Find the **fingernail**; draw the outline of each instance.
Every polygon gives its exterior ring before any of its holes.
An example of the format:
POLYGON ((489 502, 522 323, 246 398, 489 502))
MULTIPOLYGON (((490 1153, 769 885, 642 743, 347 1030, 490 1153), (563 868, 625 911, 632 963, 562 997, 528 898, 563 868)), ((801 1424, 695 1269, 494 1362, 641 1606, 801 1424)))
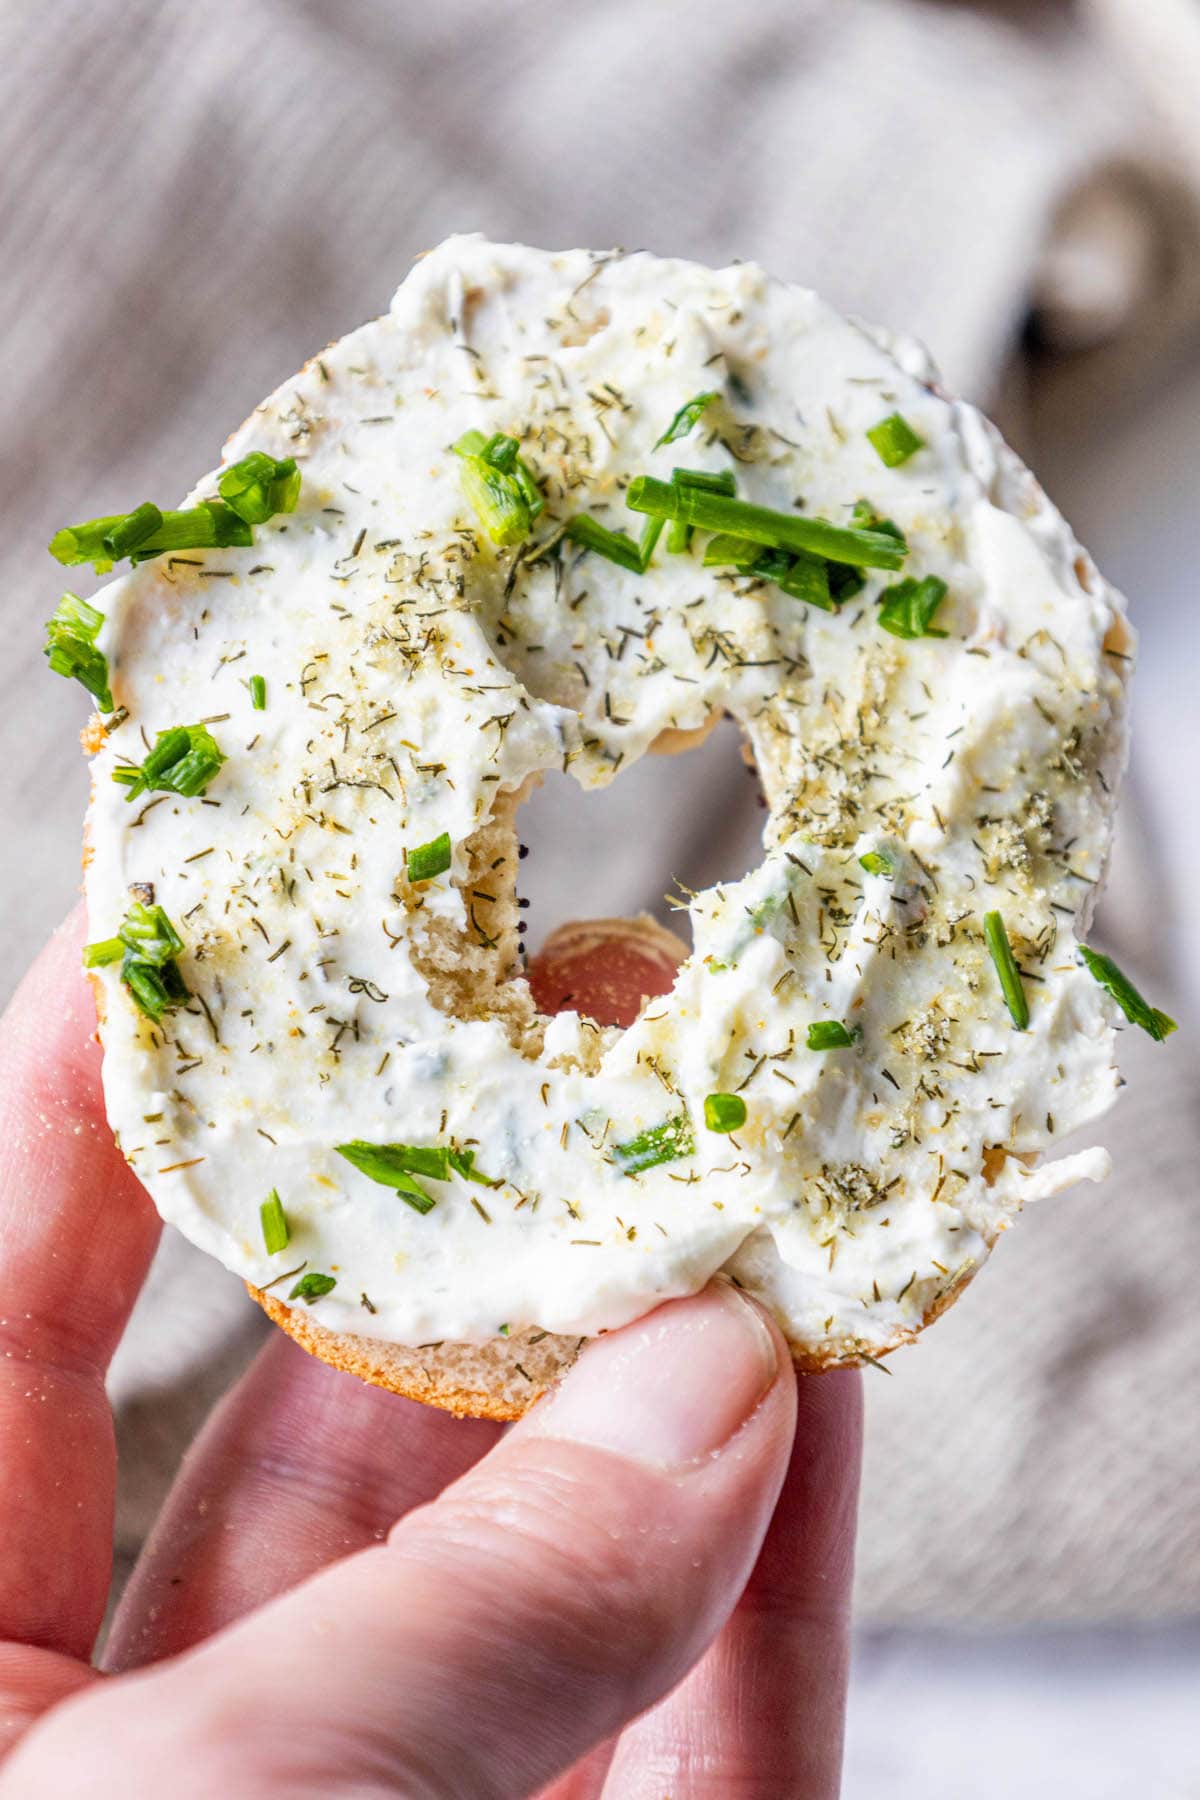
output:
POLYGON ((525 1428, 543 1435, 593 1445, 657 1467, 680 1467, 719 1450, 752 1413, 774 1380, 778 1367, 777 1345, 762 1315, 734 1287, 722 1281, 693 1298, 669 1303, 644 1319, 590 1344, 559 1389, 529 1415, 525 1428))

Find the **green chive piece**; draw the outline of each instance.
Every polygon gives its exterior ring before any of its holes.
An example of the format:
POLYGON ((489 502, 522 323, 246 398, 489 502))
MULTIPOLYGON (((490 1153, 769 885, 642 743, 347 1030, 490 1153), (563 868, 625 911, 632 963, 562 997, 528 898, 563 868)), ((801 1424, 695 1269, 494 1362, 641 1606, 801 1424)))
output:
POLYGON ((830 589, 829 564, 821 558, 801 552, 790 555, 770 550, 761 554, 753 566, 753 574, 772 581, 785 594, 824 611, 836 611, 836 604, 830 589))
POLYGON ((730 565, 741 569, 750 569, 762 552, 762 546, 753 540, 726 533, 717 533, 708 540, 705 546, 702 561, 704 567, 730 565))
POLYGON ((1113 998, 1130 1021, 1137 1025, 1156 1041, 1162 1041, 1178 1028, 1175 1020, 1149 1004, 1111 958, 1080 944, 1079 954, 1082 961, 1096 980, 1113 998))
POLYGON ((98 575, 110 571, 115 561, 127 555, 135 564, 171 550, 252 545, 253 535, 250 525, 221 501, 211 501, 183 510, 163 512, 146 502, 129 514, 106 516, 60 530, 52 539, 48 550, 61 563, 71 566, 90 562, 98 575))
POLYGON ((810 1023, 807 1029, 807 1046, 810 1050, 821 1051, 849 1047, 862 1035, 860 1026, 849 1030, 842 1022, 835 1020, 823 1020, 810 1023))
POLYGON ((449 833, 445 831, 433 840, 408 852, 406 860, 407 877, 412 882, 428 881, 450 869, 452 858, 451 843, 449 833))
MULTIPOLYGON (((572 518, 566 526, 566 535, 586 550, 592 551, 636 574, 644 573, 643 549, 626 534, 609 529, 588 515, 581 514, 572 518)), ((656 521, 661 532, 663 521, 656 521)))
POLYGON ((631 1176, 658 1165, 694 1154, 695 1146, 691 1123, 687 1112, 682 1112, 622 1143, 613 1146, 614 1160, 622 1173, 631 1176))
POLYGON ((500 547, 509 547, 524 541, 545 503, 533 471, 519 454, 519 441, 500 432, 486 439, 481 431, 473 430, 463 434, 452 447, 462 461, 461 481, 466 496, 489 537, 500 547))
POLYGON ((1020 974, 1001 914, 997 911, 990 911, 983 918, 984 935, 999 979, 1002 992, 1015 1029, 1022 1032, 1029 1024, 1029 1009, 1020 974))
POLYGON ((877 618, 879 625, 897 637, 908 640, 930 637, 944 638, 948 635, 946 631, 933 626, 931 622, 947 592, 947 583, 935 576, 928 576, 920 580, 907 578, 886 588, 880 597, 882 602, 877 618))
POLYGON ((667 522, 662 518, 647 517, 639 538, 638 547, 642 573, 648 566, 667 522))
POLYGON ((704 1119, 707 1130, 719 1133, 730 1133, 744 1125, 747 1115, 746 1103, 739 1094, 715 1093, 705 1097, 704 1105, 704 1119))
POLYGON ((773 549, 808 553, 828 559, 887 569, 899 569, 907 549, 889 533, 838 526, 824 519, 781 512, 733 497, 640 475, 629 484, 625 501, 633 511, 682 521, 702 529, 746 537, 773 549))
POLYGON ((654 448, 662 447, 688 435, 692 431, 706 409, 719 396, 717 391, 706 391, 698 394, 681 406, 664 432, 656 442, 654 448))
POLYGON ((290 1231, 287 1219, 277 1191, 273 1188, 260 1207, 260 1219, 265 1248, 268 1255, 274 1255, 286 1248, 290 1240, 290 1231))
POLYGON ((377 1144, 359 1140, 335 1146, 337 1152, 371 1180, 396 1190, 409 1206, 422 1215, 432 1212, 437 1202, 414 1178, 417 1173, 428 1179, 447 1180, 450 1173, 449 1152, 435 1147, 426 1148, 401 1144, 377 1144))
POLYGON ((267 692, 265 678, 261 675, 252 675, 249 680, 249 690, 253 710, 265 710, 267 702, 267 692))
POLYGON ((205 501, 190 509, 163 512, 161 524, 152 537, 141 544, 130 555, 134 565, 167 552, 198 548, 248 547, 254 543, 252 527, 232 509, 220 501, 205 501))
POLYGON ((289 1299, 301 1299, 310 1305, 316 1300, 332 1292, 337 1285, 336 1278, 327 1274, 313 1271, 302 1276, 289 1293, 289 1299))
POLYGON ((157 1023, 167 1010, 184 1004, 191 996, 175 959, 185 950, 183 942, 162 907, 136 902, 129 908, 117 937, 85 946, 83 954, 84 968, 108 966, 121 958, 120 978, 140 1010, 157 1023))
POLYGON ((860 866, 869 874, 891 877, 895 871, 895 862, 890 853, 882 851, 868 851, 858 858, 860 866))
POLYGON ((161 906, 134 902, 125 916, 118 934, 122 942, 138 961, 160 968, 177 958, 184 950, 183 941, 161 906))
MULTIPOLYGON (((64 566, 76 566, 91 562, 96 574, 107 574, 112 568, 117 554, 110 547, 114 533, 118 533, 141 514, 141 524, 147 523, 147 516, 141 507, 132 514, 107 515, 60 529, 52 538, 48 547, 50 554, 64 566)), ((141 541, 151 533, 143 532, 141 541)))
POLYGON ((501 1181, 490 1177, 474 1167, 476 1153, 472 1150, 459 1151, 451 1148, 448 1153, 449 1167, 466 1180, 491 1188, 502 1186, 501 1181))
MULTIPOLYGON (((672 472, 672 481, 676 484, 707 492, 733 496, 736 492, 736 478, 731 470, 709 471, 675 467, 672 472)), ((676 554, 684 553, 690 548, 694 526, 679 518, 671 522, 667 542, 668 552, 676 554)))
POLYGON ((126 515, 104 535, 103 542, 105 550, 114 562, 131 554, 154 535, 162 527, 163 515, 159 508, 147 501, 126 515))
POLYGON ((879 514, 869 501, 861 497, 852 508, 851 524, 858 528, 891 535, 899 544, 906 544, 904 534, 894 521, 879 514))
POLYGON ((201 797, 227 758, 204 725, 172 727, 158 734, 154 746, 141 765, 126 765, 113 771, 113 779, 128 788, 127 802, 148 791, 172 792, 185 797, 201 797))
POLYGON ((901 465, 925 445, 925 441, 899 413, 893 413, 865 433, 867 437, 885 465, 890 468, 901 465))
POLYGON ((277 514, 294 512, 301 487, 301 475, 294 458, 276 459, 262 452, 252 451, 218 477, 218 490, 223 501, 248 525, 252 526, 266 522, 277 514))
POLYGON ((126 946, 118 936, 83 946, 83 965, 85 970, 108 965, 121 959, 125 953, 126 946))
POLYGON ((72 593, 64 593, 54 614, 46 626, 47 638, 44 651, 52 671, 65 677, 78 680, 95 699, 101 711, 113 712, 113 701, 109 685, 106 656, 95 647, 95 638, 105 619, 99 611, 72 593))
POLYGON ((713 471, 676 467, 672 470, 672 480, 677 484, 708 492, 721 494, 732 497, 736 494, 736 478, 732 470, 713 471))

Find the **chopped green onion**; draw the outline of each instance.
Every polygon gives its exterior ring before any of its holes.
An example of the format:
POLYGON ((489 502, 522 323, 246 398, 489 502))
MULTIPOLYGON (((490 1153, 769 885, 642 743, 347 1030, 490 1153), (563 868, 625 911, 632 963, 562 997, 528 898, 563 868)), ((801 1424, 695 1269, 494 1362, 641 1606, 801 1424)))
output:
POLYGON ((337 1284, 336 1278, 330 1275, 314 1271, 306 1274, 295 1284, 288 1297, 292 1299, 300 1298, 309 1304, 333 1291, 337 1284))
POLYGON ((127 800, 131 801, 146 791, 172 792, 185 797, 201 796, 226 759, 205 725, 173 727, 158 734, 154 746, 141 765, 125 765, 113 770, 113 780, 129 788, 127 800))
POLYGON ((808 553, 829 559, 888 569, 900 568, 906 548, 889 533, 840 527, 827 520, 781 512, 733 497, 640 475, 630 483, 626 496, 627 505, 635 511, 676 520, 704 529, 746 537, 773 549, 808 553))
POLYGON ((750 569, 762 552, 762 546, 753 540, 726 533, 717 533, 709 539, 705 546, 702 561, 704 567, 730 565, 741 569, 750 569))
POLYGON ((831 588, 831 579, 836 566, 823 559, 803 552, 793 554, 767 549, 750 539, 720 532, 710 539, 705 548, 703 560, 705 566, 732 565, 741 573, 769 580, 791 597, 802 600, 823 610, 833 611, 836 604, 831 588))
POLYGON ((865 433, 867 437, 885 465, 889 467, 896 467, 907 461, 915 452, 924 447, 925 442, 899 413, 893 413, 865 433))
POLYGON ((162 907, 135 902, 126 914, 117 937, 84 946, 83 961, 85 969, 106 966, 122 958, 120 977, 141 1011, 158 1023, 165 1011, 183 1004, 191 996, 175 961, 185 946, 162 907))
POLYGON ((883 851, 868 851, 858 858, 860 866, 869 874, 891 877, 895 871, 895 863, 891 854, 883 851))
POLYGON ((444 832, 433 840, 408 852, 406 860, 407 877, 412 882, 427 881, 447 871, 451 867, 452 855, 449 832, 444 832))
POLYGON ((253 529, 238 514, 219 500, 201 502, 191 509, 163 512, 160 526, 151 538, 138 546, 130 555, 134 565, 166 552, 197 548, 245 547, 254 544, 253 529))
POLYGON ((249 688, 252 706, 253 710, 265 710, 267 702, 267 692, 265 678, 261 675, 252 675, 249 680, 249 688))
POLYGON ((860 498, 852 508, 851 522, 855 527, 889 535, 902 545, 906 543, 904 534, 894 521, 880 515, 867 499, 860 498))
POLYGON ((736 477, 731 469, 713 471, 676 467, 672 470, 672 480, 677 484, 709 492, 723 494, 731 497, 736 494, 736 477))
POLYGON ((984 916, 983 923, 985 937, 1015 1029, 1023 1032, 1029 1025, 1029 1008, 1022 984, 1019 968, 1014 957, 1003 920, 998 911, 990 911, 984 916))
POLYGON ((274 1255, 286 1248, 290 1240, 290 1231, 287 1219, 277 1191, 273 1189, 260 1207, 260 1219, 265 1248, 268 1255, 274 1255))
POLYGON ((711 1131, 721 1133, 730 1133, 744 1125, 747 1115, 746 1103, 738 1094, 716 1093, 706 1096, 704 1103, 704 1117, 706 1128, 711 1131))
POLYGON ((103 547, 114 562, 131 554, 152 537, 162 527, 163 515, 159 508, 148 502, 142 504, 126 515, 103 536, 103 547))
POLYGON ((545 503, 534 474, 519 454, 519 440, 499 433, 487 439, 476 429, 463 434, 452 447, 463 463, 461 478, 464 491, 490 539, 503 548, 523 542, 545 503))
POLYGON ((766 551, 761 554, 753 566, 753 574, 771 581, 790 597, 801 600, 821 610, 832 611, 837 608, 830 589, 829 564, 822 559, 802 552, 790 555, 776 551, 766 551))
POLYGON ((151 965, 127 958, 122 968, 121 979, 128 989, 140 1011, 157 1023, 173 1003, 171 991, 159 970, 151 965))
POLYGON ((654 448, 662 447, 688 435, 693 429, 708 406, 719 397, 717 391, 706 391, 695 396, 680 407, 664 432, 656 442, 654 448))
POLYGON ((464 1179, 491 1188, 503 1185, 499 1180, 489 1177, 475 1167, 475 1152, 471 1150, 460 1150, 451 1149, 448 1153, 449 1166, 464 1179))
MULTIPOLYGON (((675 467, 672 472, 672 481, 676 484, 708 492, 733 496, 736 492, 736 480, 732 470, 709 471, 675 467)), ((693 527, 682 519, 677 519, 670 524, 667 546, 669 553, 679 554, 687 551, 691 543, 693 527)))
POLYGON ((85 946, 83 952, 83 967, 89 969, 108 965, 121 959, 125 953, 126 946, 118 936, 107 940, 102 940, 85 946))
MULTIPOLYGON (((636 574, 644 573, 645 563, 642 548, 626 534, 607 528, 588 515, 581 514, 574 517, 567 524, 566 535, 586 550, 592 551, 636 574)), ((663 521, 655 521, 660 532, 663 521)))
POLYGON ((810 1023, 807 1029, 807 1046, 810 1050, 821 1051, 851 1046, 862 1035, 860 1026, 849 1030, 842 1022, 835 1020, 823 1020, 810 1023))
POLYGON ((162 969, 177 958, 184 950, 184 943, 161 906, 134 902, 125 916, 118 934, 122 942, 138 961, 162 969))
POLYGON ((105 619, 99 611, 72 593, 64 593, 54 615, 46 624, 47 639, 44 651, 53 672, 79 681, 96 700, 101 711, 113 711, 106 656, 95 647, 95 638, 105 619))
POLYGON ((1157 1041, 1162 1041, 1177 1029, 1177 1022, 1148 1003, 1110 957, 1080 945, 1079 952, 1082 961, 1096 980, 1113 998, 1130 1021, 1139 1026, 1157 1041))
POLYGON ((647 517, 639 539, 638 546, 642 573, 649 565, 653 554, 666 523, 662 518, 647 517))
POLYGON ((129 513, 100 516, 89 521, 60 529, 53 537, 48 547, 51 554, 62 564, 73 567, 90 562, 98 575, 108 573, 116 560, 146 541, 162 524, 162 513, 147 502, 129 513))
POLYGON ((448 1154, 444 1149, 415 1147, 401 1144, 376 1144, 359 1140, 335 1146, 337 1152, 371 1180, 396 1190, 412 1209, 425 1216, 435 1208, 436 1200, 413 1177, 418 1173, 429 1179, 445 1180, 449 1178, 448 1154))
POLYGON ((947 592, 946 582, 935 576, 928 576, 920 580, 907 578, 886 588, 880 596, 882 603, 878 616, 878 624, 896 636, 909 641, 925 637, 947 637, 947 631, 932 626, 931 621, 947 592))
POLYGON ((502 1185, 474 1167, 476 1152, 438 1146, 417 1146, 395 1143, 379 1144, 356 1140, 336 1147, 338 1153, 371 1179, 382 1185, 394 1187, 418 1212, 427 1213, 437 1202, 412 1178, 416 1176, 439 1181, 449 1181, 452 1171, 467 1180, 489 1187, 502 1185))
POLYGON ((221 497, 236 514, 250 526, 264 523, 277 514, 294 512, 300 491, 301 475, 294 458, 277 459, 254 450, 219 475, 218 488, 221 497))
POLYGON ((97 574, 107 573, 119 558, 128 556, 135 564, 169 550, 215 547, 246 546, 254 543, 251 526, 221 501, 210 501, 185 510, 161 512, 147 502, 128 514, 102 517, 60 530, 50 541, 49 551, 59 562, 70 566, 90 562, 97 574))
POLYGON ((682 1112, 620 1144, 612 1146, 614 1159, 623 1174, 631 1176, 658 1165, 692 1155, 695 1148, 691 1122, 686 1112, 682 1112))

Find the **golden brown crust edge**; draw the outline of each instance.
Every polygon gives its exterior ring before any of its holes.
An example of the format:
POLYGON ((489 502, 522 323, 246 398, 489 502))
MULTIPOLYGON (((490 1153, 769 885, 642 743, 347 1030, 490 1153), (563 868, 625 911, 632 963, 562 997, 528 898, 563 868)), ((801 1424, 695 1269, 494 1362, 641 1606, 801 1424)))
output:
MULTIPOLYGON (((586 1339, 529 1330, 479 1345, 443 1343, 414 1348, 368 1337, 335 1333, 317 1323, 302 1308, 290 1306, 248 1283, 247 1291, 277 1325, 310 1354, 329 1365, 403 1397, 445 1410, 457 1417, 479 1417, 508 1422, 522 1416, 572 1365, 586 1339)), ((866 1361, 873 1362, 913 1339, 952 1305, 977 1272, 971 1268, 938 1296, 917 1325, 900 1332, 890 1344, 863 1357, 828 1352, 823 1355, 789 1340, 793 1361, 798 1371, 813 1374, 866 1361)))

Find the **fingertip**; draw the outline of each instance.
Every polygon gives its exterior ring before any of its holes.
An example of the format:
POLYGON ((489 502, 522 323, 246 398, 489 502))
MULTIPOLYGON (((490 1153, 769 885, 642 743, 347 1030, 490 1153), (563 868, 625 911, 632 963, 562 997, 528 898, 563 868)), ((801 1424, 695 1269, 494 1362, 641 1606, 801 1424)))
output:
POLYGON ((593 1340, 558 1389, 535 1409, 521 1429, 528 1434, 585 1443, 657 1468, 683 1470, 717 1456, 778 1389, 780 1456, 786 1458, 795 1399, 790 1359, 779 1329, 758 1306, 728 1281, 714 1281, 698 1295, 666 1303, 633 1324, 593 1340))

